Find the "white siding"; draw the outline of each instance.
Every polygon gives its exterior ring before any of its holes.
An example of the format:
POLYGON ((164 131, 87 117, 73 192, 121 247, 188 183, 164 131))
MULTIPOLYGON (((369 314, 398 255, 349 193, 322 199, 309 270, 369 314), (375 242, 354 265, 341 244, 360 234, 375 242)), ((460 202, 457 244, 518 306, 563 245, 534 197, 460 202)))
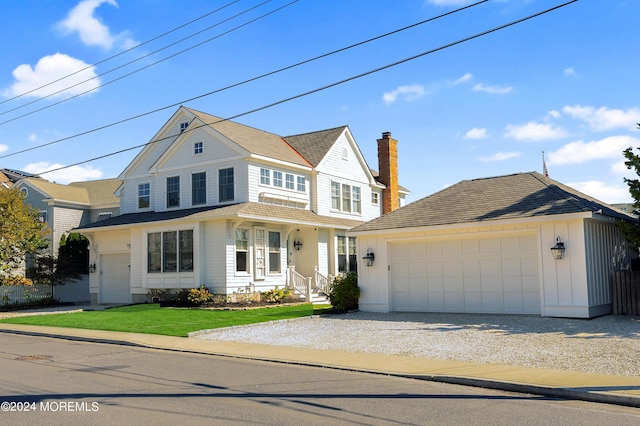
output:
POLYGON ((286 206, 297 207, 304 205, 306 209, 310 209, 310 189, 312 184, 309 173, 303 173, 299 170, 288 169, 277 165, 271 165, 253 162, 248 164, 248 180, 249 184, 248 195, 248 200, 255 202, 263 202, 286 206), (270 176, 270 185, 261 184, 260 171, 263 168, 269 170, 270 176), (278 187, 274 186, 273 175, 274 170, 282 173, 282 187, 278 187), (286 174, 294 175, 294 189, 290 190, 286 189, 286 174), (297 190, 297 177, 304 177, 306 191, 302 192, 297 190))

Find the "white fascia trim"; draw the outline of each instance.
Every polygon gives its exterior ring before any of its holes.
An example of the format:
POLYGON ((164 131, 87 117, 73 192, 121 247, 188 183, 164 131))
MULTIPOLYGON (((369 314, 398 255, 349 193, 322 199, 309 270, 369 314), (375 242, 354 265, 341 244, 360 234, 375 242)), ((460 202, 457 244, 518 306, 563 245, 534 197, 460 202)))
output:
POLYGON ((462 228, 482 228, 495 226, 521 224, 526 223, 536 223, 558 221, 566 221, 580 219, 584 219, 593 217, 593 213, 589 212, 582 212, 572 214, 558 215, 542 216, 526 218, 499 220, 495 220, 478 222, 470 222, 442 225, 385 229, 383 230, 359 231, 351 231, 347 233, 352 236, 359 236, 401 234, 420 232, 427 232, 447 230, 462 228))
POLYGON ((314 169, 310 166, 305 166, 299 165, 292 163, 263 156, 254 154, 250 154, 247 160, 254 160, 261 163, 268 164, 277 164, 284 168, 300 170, 309 173, 314 169))

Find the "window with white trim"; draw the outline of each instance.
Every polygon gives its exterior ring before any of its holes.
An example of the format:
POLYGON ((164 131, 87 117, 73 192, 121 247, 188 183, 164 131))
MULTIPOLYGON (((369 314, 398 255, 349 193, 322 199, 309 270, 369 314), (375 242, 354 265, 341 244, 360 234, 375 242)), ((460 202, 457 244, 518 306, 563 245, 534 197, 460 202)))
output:
POLYGON ((199 205, 206 204, 206 172, 201 172, 197 173, 192 173, 192 205, 199 205))
POLYGON ((150 184, 148 183, 138 184, 138 208, 146 208, 150 207, 150 184))
POLYGON ((331 198, 332 202, 331 209, 336 211, 340 211, 348 213, 362 213, 361 191, 361 187, 353 186, 346 184, 342 184, 333 180, 331 183, 331 198))
POLYGON ((273 186, 281 188, 283 185, 282 176, 282 172, 278 171, 273 171, 273 186))
POLYGON ((180 176, 174 176, 166 178, 166 203, 167 207, 180 207, 180 176))
POLYGON ((269 273, 279 273, 281 270, 281 253, 280 232, 274 231, 268 231, 268 240, 269 262, 269 273))
POLYGON ((302 192, 306 192, 306 181, 305 177, 301 176, 297 176, 297 191, 302 192))
POLYGON ((188 121, 185 121, 180 123, 180 133, 184 132, 187 128, 189 123, 188 121))
POLYGON ((196 141, 198 142, 194 142, 194 155, 198 155, 203 154, 203 141, 196 141))
POLYGON ((236 234, 235 238, 236 242, 236 272, 249 272, 249 254, 248 233, 249 233, 248 229, 236 229, 236 234))
POLYGON ((290 174, 286 174, 285 177, 285 183, 286 189, 293 190, 295 189, 294 182, 294 175, 290 174))
POLYGON ((270 185, 270 171, 269 169, 261 168, 260 171, 260 183, 263 185, 270 185))
POLYGON ((193 230, 182 230, 180 231, 156 232, 148 233, 147 249, 148 273, 181 272, 193 272, 193 230))
POLYGON ((345 273, 354 272, 352 273, 357 273, 357 260, 356 241, 355 237, 337 236, 338 272, 345 273))
POLYGON ((228 168, 226 169, 219 169, 219 202, 234 201, 234 168, 228 168))
POLYGON ((371 197, 372 195, 371 202, 374 205, 379 205, 379 193, 375 192, 372 192, 371 197))

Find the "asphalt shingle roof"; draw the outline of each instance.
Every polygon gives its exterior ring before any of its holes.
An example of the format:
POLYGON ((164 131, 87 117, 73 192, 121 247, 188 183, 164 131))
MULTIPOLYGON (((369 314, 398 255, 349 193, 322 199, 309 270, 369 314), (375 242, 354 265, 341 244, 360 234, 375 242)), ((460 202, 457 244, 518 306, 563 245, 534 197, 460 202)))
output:
POLYGON ((351 230, 354 232, 444 225, 479 222, 493 220, 528 218, 540 216, 558 215, 585 212, 595 212, 601 210, 603 214, 618 219, 637 220, 630 215, 565 185, 535 172, 529 172, 502 176, 462 181, 445 189, 357 227, 351 230))
POLYGON ((102 180, 97 180, 81 182, 73 182, 69 184, 69 186, 81 188, 84 188, 87 192, 90 204, 119 204, 120 201, 118 197, 114 195, 115 192, 122 183, 119 179, 104 179, 102 180))
POLYGON ((284 137, 284 140, 309 162, 315 167, 319 164, 326 155, 340 135, 341 135, 348 126, 342 126, 336 128, 296 135, 284 137))
POLYGON ((321 216, 309 210, 286 207, 254 202, 248 202, 221 206, 214 206, 159 212, 147 212, 124 214, 76 228, 78 230, 100 229, 117 226, 124 226, 173 220, 211 220, 233 218, 238 218, 250 220, 257 218, 261 220, 267 217, 276 222, 289 223, 293 225, 298 224, 325 226, 337 228, 349 229, 364 222, 360 221, 321 216))
POLYGON ((238 123, 185 107, 189 111, 193 113, 200 120, 249 152, 266 157, 288 162, 295 164, 309 167, 309 163, 304 158, 285 142, 281 136, 238 123))

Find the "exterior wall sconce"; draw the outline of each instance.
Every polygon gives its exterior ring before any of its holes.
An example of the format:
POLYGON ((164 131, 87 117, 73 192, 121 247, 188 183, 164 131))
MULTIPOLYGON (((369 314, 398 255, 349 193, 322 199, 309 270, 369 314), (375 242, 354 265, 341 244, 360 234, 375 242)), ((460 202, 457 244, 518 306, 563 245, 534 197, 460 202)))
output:
POLYGON ((294 239, 293 245, 296 250, 300 250, 303 244, 301 241, 296 239, 295 241, 294 239))
POLYGON ((558 260, 563 259, 565 252, 565 246, 563 242, 561 241, 559 236, 557 236, 556 239, 556 244, 552 247, 551 248, 552 255, 555 260, 558 260))
POLYGON ((365 256, 363 256, 363 260, 364 260, 367 267, 369 267, 373 266, 375 256, 374 255, 373 251, 369 248, 368 248, 365 256))
POLYGON ((96 264, 94 263, 88 265, 88 270, 90 274, 95 272, 96 270, 96 264))

